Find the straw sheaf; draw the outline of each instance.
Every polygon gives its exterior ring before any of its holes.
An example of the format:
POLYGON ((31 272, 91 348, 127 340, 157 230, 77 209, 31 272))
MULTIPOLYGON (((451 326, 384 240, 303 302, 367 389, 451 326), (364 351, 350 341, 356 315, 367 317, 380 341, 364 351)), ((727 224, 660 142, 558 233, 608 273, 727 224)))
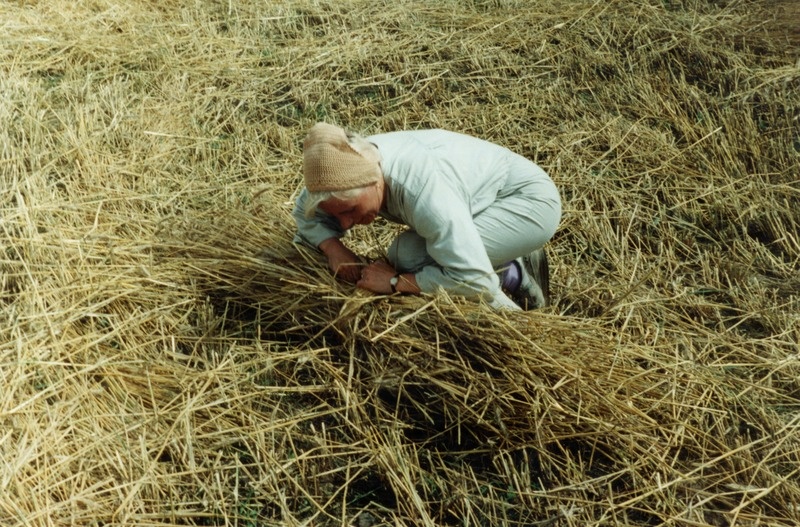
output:
MULTIPOLYGON (((800 212, 797 48, 779 14, 793 8, 776 3, 592 2, 369 2, 325 2, 192 4, 137 2, 3 4, 0 69, 0 525, 20 525, 565 525, 788 526, 800 523, 800 301, 800 212), (374 296, 334 281, 319 253, 293 245, 291 209, 302 182, 302 138, 319 121, 340 123, 363 134, 437 126, 477 135, 517 150, 546 168, 563 192, 564 220, 549 249, 554 304, 542 312, 511 314, 448 296, 374 296)), ((346 241, 357 253, 379 258, 399 227, 380 222, 354 231, 346 241)))

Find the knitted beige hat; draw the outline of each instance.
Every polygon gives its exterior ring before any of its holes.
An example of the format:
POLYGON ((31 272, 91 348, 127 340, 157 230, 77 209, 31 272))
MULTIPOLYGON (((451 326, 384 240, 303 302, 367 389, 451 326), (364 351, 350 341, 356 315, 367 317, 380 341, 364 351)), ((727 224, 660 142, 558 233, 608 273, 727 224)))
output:
POLYGON ((349 144, 347 132, 340 127, 324 123, 317 123, 309 131, 303 143, 304 154, 303 169, 306 186, 310 192, 347 190, 368 185, 376 182, 380 174, 379 166, 380 156, 374 146, 360 153, 349 144))

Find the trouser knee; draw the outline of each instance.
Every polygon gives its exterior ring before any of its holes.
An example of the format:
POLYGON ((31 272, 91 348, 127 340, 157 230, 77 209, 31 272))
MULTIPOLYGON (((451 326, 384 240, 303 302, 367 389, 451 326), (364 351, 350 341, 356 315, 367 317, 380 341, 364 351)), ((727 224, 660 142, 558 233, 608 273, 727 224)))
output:
POLYGON ((390 245, 387 252, 387 256, 390 262, 397 271, 413 273, 428 265, 431 265, 434 261, 427 252, 426 241, 414 231, 406 231, 397 236, 390 245))

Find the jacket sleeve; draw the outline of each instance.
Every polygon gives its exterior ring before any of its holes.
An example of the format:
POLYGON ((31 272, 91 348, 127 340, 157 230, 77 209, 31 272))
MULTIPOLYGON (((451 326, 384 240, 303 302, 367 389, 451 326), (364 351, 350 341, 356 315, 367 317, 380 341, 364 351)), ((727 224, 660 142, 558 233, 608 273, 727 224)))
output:
POLYGON ((305 216, 305 203, 308 196, 308 191, 304 188, 298 196, 292 214, 297 226, 297 231, 294 238, 294 243, 301 243, 317 249, 320 243, 326 240, 334 237, 339 238, 343 237, 345 233, 341 228, 337 220, 318 209, 310 219, 305 216))
POLYGON ((441 287, 450 292, 470 297, 481 296, 491 303, 495 301, 495 297, 505 297, 501 290, 499 280, 492 266, 480 236, 471 215, 469 206, 462 197, 443 185, 438 185, 435 177, 429 179, 429 183, 424 190, 417 195, 417 199, 407 200, 408 208, 406 214, 411 217, 416 232, 426 240, 426 249, 429 255, 438 265, 426 266, 416 273, 416 279, 422 291, 432 292, 441 287))

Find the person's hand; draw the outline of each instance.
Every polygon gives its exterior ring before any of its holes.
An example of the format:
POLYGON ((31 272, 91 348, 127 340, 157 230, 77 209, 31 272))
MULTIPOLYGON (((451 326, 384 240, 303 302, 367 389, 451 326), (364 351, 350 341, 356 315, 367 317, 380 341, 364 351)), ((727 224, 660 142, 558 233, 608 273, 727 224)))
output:
POLYGON ((356 285, 360 288, 381 294, 391 294, 392 290, 390 280, 397 272, 390 264, 383 260, 378 260, 362 268, 361 272, 361 276, 356 285))
POLYGON ((319 247, 328 259, 328 266, 335 277, 350 283, 355 283, 359 281, 364 264, 358 256, 348 248, 337 238, 333 238, 324 241, 319 247))

